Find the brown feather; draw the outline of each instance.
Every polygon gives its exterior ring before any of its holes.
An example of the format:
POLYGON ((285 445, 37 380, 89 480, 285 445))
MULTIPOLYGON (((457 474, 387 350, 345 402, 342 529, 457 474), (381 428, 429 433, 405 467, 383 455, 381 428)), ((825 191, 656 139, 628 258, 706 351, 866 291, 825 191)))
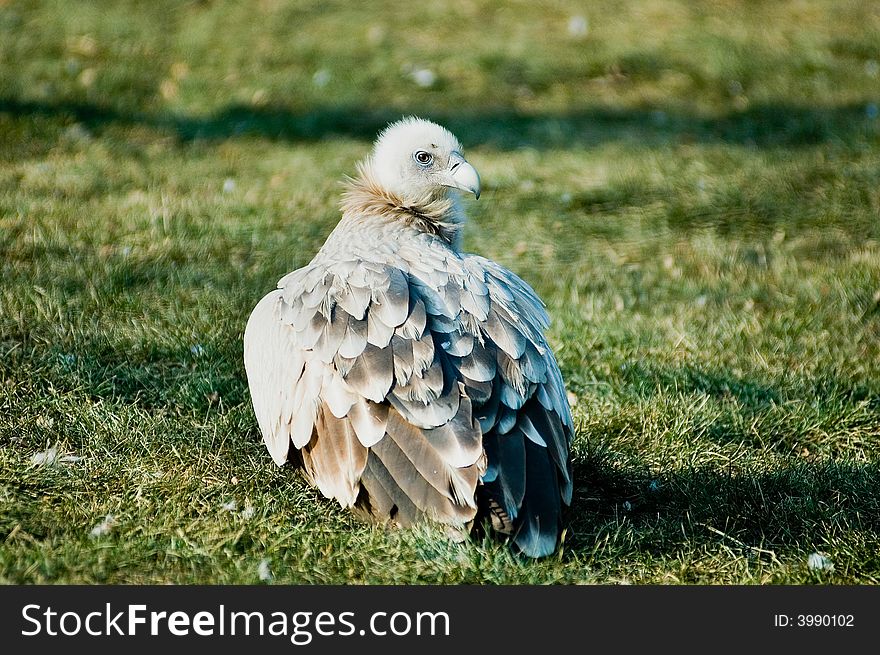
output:
POLYGON ((440 520, 444 517, 471 520, 476 508, 474 495, 481 471, 477 462, 467 467, 456 467, 448 464, 422 431, 409 423, 393 408, 389 412, 387 436, 374 446, 372 450, 381 460, 400 486, 420 509, 440 520))
POLYGON ((357 505, 368 517, 383 523, 392 522, 402 527, 410 527, 425 515, 414 503, 395 480, 382 461, 375 452, 370 451, 362 480, 362 487, 366 492, 359 497, 357 505))
POLYGON ((375 178, 367 165, 359 164, 357 178, 349 178, 347 188, 343 195, 342 208, 344 218, 350 217, 354 219, 365 216, 378 216, 412 226, 424 232, 437 235, 450 243, 455 242, 461 227, 454 210, 454 203, 445 191, 430 193, 415 201, 406 201, 381 186, 375 178))
POLYGON ((304 466, 308 476, 326 497, 336 499, 346 508, 354 505, 359 493, 359 482, 367 461, 367 449, 359 441, 350 423, 347 418, 337 419, 327 406, 322 404, 318 414, 312 438, 301 451, 304 466))

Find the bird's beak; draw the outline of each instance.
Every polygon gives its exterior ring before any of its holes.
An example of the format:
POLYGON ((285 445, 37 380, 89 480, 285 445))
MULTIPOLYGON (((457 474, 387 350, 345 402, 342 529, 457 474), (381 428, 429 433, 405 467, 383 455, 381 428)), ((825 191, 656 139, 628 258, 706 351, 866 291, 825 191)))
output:
POLYGON ((450 157, 449 166, 446 172, 446 179, 442 184, 445 186, 469 192, 474 194, 476 199, 480 198, 481 186, 479 174, 473 166, 467 162, 463 156, 457 152, 453 152, 450 157))

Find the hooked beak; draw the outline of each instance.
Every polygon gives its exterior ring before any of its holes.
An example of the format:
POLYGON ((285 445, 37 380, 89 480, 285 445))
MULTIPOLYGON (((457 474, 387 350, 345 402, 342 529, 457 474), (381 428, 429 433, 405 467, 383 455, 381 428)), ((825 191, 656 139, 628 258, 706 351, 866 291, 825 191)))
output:
POLYGON ((465 160, 465 159, 459 152, 452 152, 450 157, 449 166, 446 172, 446 180, 441 184, 448 187, 454 188, 474 194, 476 199, 479 199, 481 188, 479 175, 475 168, 465 160))

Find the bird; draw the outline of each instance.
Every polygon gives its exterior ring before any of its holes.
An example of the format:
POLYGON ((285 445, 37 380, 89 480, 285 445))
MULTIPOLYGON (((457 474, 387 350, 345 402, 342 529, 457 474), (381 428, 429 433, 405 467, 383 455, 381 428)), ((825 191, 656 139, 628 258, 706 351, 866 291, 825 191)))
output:
POLYGON ((561 540, 564 509, 572 499, 571 443, 575 429, 561 372, 544 334, 550 323, 545 306, 529 284, 499 263, 461 250, 465 214, 462 194, 481 198, 481 177, 464 156, 462 144, 447 128, 412 115, 391 123, 380 132, 369 155, 359 163, 341 193, 341 218, 310 263, 287 274, 255 306, 244 329, 244 363, 254 412, 265 445, 277 466, 290 461, 321 494, 375 523, 404 527, 434 521, 462 539, 481 526, 509 541, 515 551, 535 559, 556 553, 561 540))

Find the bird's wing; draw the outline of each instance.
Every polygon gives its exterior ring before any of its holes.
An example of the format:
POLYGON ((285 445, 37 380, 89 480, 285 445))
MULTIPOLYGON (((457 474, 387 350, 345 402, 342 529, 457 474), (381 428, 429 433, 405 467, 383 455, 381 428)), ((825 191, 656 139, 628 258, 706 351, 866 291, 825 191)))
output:
POLYGON ((267 446, 278 464, 284 463, 290 441, 297 450, 307 474, 326 496, 338 499, 345 507, 357 504, 376 517, 408 525, 425 515, 447 523, 464 524, 476 515, 475 489, 485 466, 479 428, 464 388, 445 367, 427 323, 429 314, 406 274, 397 267, 353 259, 311 266, 288 275, 254 310, 245 333, 245 360, 255 411, 267 446))
POLYGON ((481 425, 488 467, 482 479, 491 505, 501 517, 493 521, 500 530, 513 533, 515 542, 524 553, 534 556, 548 555, 555 550, 561 522, 561 503, 571 504, 572 478, 569 455, 573 431, 573 423, 560 370, 543 333, 550 324, 543 304, 529 285, 513 273, 492 261, 472 255, 464 258, 463 263, 468 273, 461 298, 463 311, 476 319, 472 351, 460 347, 457 332, 451 333, 449 354, 459 356, 455 364, 474 403, 474 412, 481 425))
POLYGON ((476 515, 475 493, 480 479, 523 551, 532 554, 556 547, 561 502, 570 503, 571 483, 568 455, 573 428, 561 376, 543 334, 549 320, 541 302, 524 281, 491 261, 475 256, 460 256, 446 248, 423 247, 431 243, 402 246, 399 253, 409 264, 406 272, 395 266, 352 259, 293 272, 255 308, 245 336, 249 379, 261 429, 276 462, 284 462, 288 440, 299 450, 305 469, 323 493, 347 506, 356 504, 375 516, 408 525, 424 514, 448 523, 465 523, 476 515))

